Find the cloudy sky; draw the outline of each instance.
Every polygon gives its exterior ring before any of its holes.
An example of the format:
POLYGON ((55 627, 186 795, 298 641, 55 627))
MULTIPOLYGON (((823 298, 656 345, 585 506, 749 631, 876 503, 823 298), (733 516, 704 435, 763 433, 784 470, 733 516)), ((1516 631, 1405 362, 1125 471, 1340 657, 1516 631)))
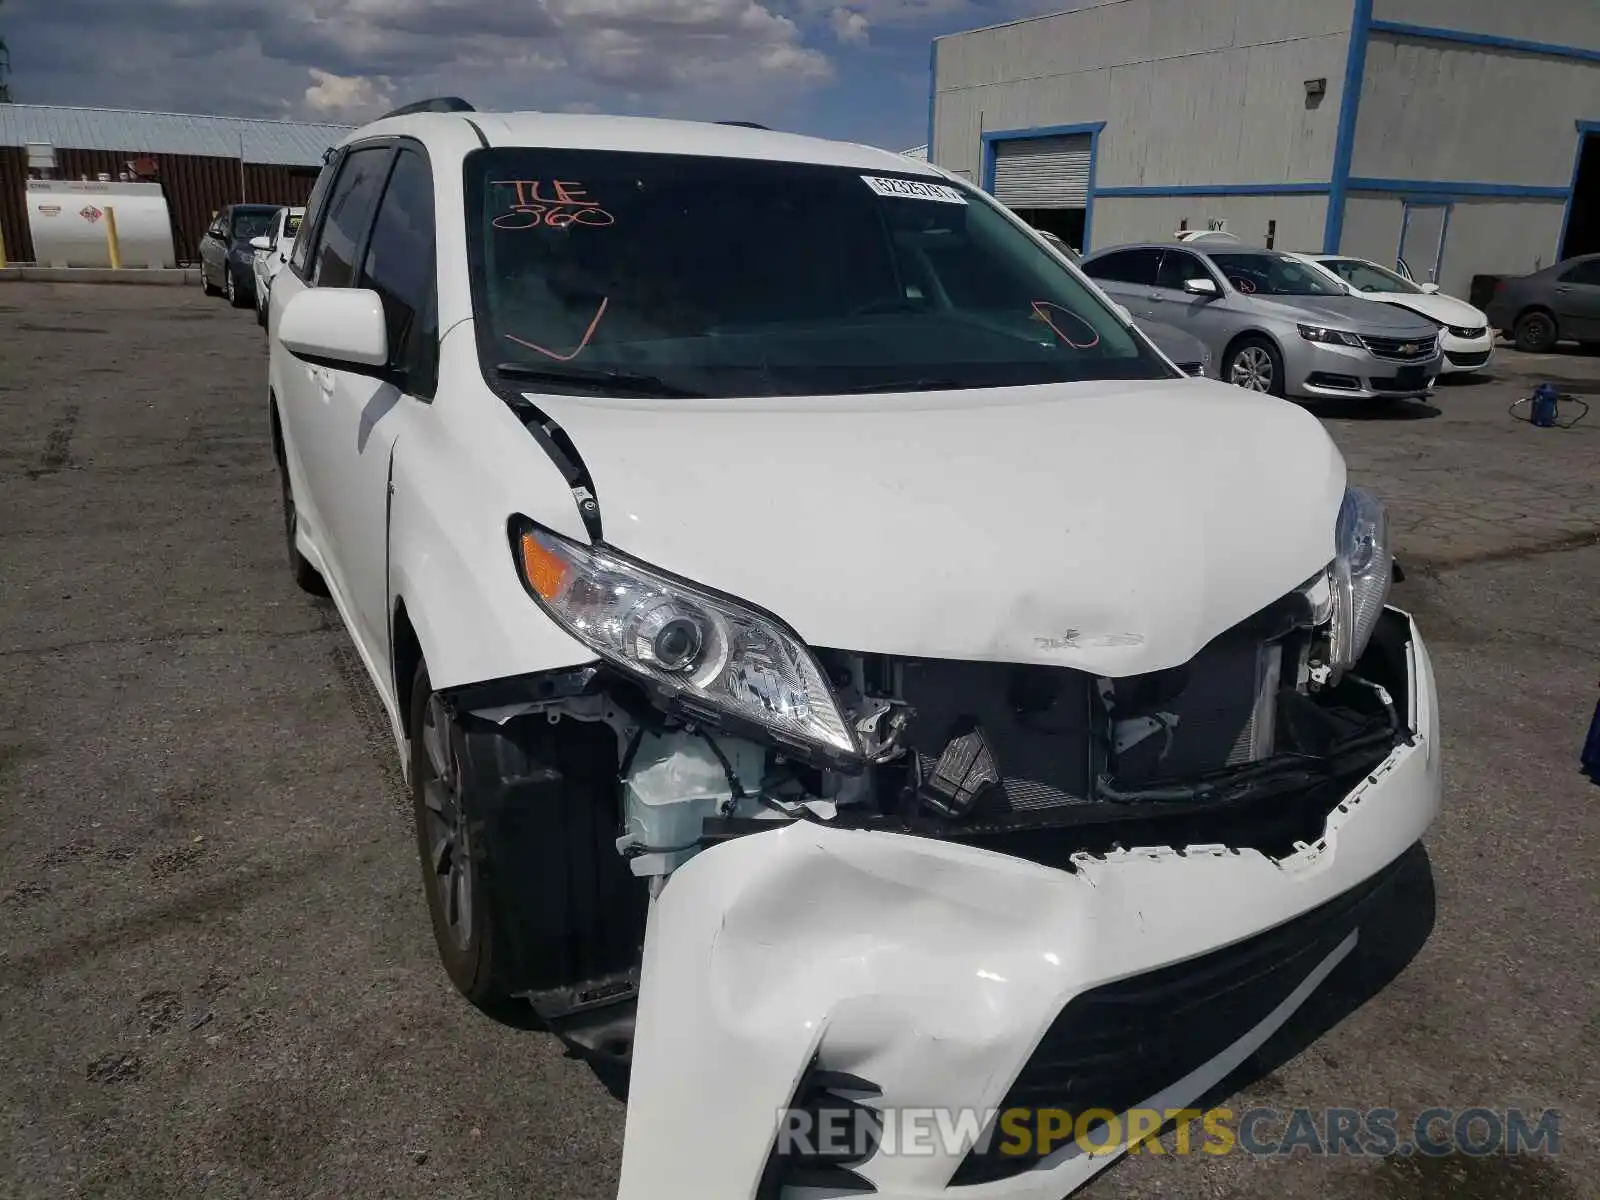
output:
POLYGON ((755 120, 777 127, 904 149, 925 142, 929 40, 936 35, 1073 5, 1067 0, 517 0, 0 0, 0 34, 10 44, 14 101, 357 122, 412 98, 459 94, 481 108, 523 108, 755 120))

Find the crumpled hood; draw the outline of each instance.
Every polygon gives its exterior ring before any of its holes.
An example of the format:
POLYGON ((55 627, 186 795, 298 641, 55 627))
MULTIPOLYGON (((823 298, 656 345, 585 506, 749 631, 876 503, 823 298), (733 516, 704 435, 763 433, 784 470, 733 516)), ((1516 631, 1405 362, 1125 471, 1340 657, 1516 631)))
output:
POLYGON ((1182 664, 1216 636, 1308 579, 1332 559, 1335 521, 1345 482, 1344 461, 1319 423, 1299 407, 1219 383, 1171 380, 1091 383, 885 396, 687 400, 532 397, 570 435, 594 480, 607 541, 642 560, 774 611, 812 645, 898 655, 1049 664, 1122 677, 1182 664))
POLYGON ((1446 325, 1468 328, 1479 328, 1488 325, 1487 316, 1480 310, 1468 303, 1457 298, 1440 294, 1385 294, 1380 297, 1374 297, 1392 308, 1408 310, 1446 325))

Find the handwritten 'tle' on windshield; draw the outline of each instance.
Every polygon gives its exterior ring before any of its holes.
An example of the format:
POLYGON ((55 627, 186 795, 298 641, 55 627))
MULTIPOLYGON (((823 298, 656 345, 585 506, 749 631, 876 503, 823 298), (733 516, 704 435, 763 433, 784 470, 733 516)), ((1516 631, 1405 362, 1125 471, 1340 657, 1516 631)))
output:
POLYGON ((493 182, 492 187, 512 190, 512 202, 508 209, 492 220, 493 227, 505 230, 515 230, 536 228, 605 227, 614 224, 614 216, 588 195, 585 184, 571 181, 509 180, 493 182))

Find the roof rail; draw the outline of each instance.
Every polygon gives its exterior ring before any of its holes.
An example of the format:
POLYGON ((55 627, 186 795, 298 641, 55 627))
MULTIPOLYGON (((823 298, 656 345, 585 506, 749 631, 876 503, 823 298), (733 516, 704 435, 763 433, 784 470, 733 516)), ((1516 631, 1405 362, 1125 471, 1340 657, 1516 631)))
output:
POLYGON ((736 120, 724 120, 715 122, 722 125, 747 128, 766 131, 771 131, 769 127, 758 123, 748 121, 736 120))
POLYGON ((464 100, 457 97, 437 97, 409 103, 384 114, 382 119, 426 112, 448 113, 459 112, 476 112, 475 108, 464 100))

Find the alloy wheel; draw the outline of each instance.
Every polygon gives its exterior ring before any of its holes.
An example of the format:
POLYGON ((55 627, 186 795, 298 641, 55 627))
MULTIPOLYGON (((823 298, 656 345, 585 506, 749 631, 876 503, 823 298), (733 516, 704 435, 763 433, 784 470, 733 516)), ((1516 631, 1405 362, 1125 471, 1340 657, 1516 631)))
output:
POLYGON ((1264 348, 1257 346, 1246 346, 1237 353, 1230 367, 1230 382, 1237 386, 1260 392, 1270 392, 1274 381, 1274 371, 1271 357, 1264 348))
POLYGON ((449 742, 448 726, 441 701, 431 696, 424 711, 421 732, 428 774, 421 782, 426 809, 428 864, 439 901, 439 908, 455 948, 465 953, 471 947, 473 936, 473 872, 469 835, 461 799, 460 780, 449 742))

